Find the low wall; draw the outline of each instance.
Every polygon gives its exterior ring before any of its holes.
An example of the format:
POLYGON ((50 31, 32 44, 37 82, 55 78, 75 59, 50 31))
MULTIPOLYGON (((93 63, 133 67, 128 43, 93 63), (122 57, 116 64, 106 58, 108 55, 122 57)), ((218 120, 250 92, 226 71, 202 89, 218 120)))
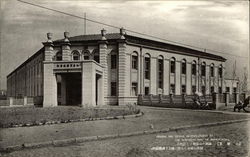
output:
POLYGON ((0 100, 0 106, 9 106, 10 104, 10 100, 0 100))

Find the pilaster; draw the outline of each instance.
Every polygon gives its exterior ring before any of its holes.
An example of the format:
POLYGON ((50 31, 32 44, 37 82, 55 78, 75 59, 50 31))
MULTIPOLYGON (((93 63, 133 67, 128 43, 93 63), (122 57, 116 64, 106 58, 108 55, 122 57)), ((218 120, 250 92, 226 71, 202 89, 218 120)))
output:
MULTIPOLYGON (((107 41, 105 40, 101 40, 103 41, 99 41, 99 46, 100 62, 101 66, 102 64, 103 70, 103 77, 102 75, 103 79, 102 77, 103 81, 103 94, 104 98, 108 96, 108 68, 107 53, 107 41)), ((107 102, 105 99, 104 102, 107 102)))
POLYGON ((118 44, 118 62, 119 60, 118 67, 118 98, 119 96, 118 103, 120 105, 124 105, 126 104, 125 99, 126 96, 128 96, 130 84, 129 86, 129 80, 127 79, 128 71, 126 69, 127 65, 126 50, 126 44, 125 40, 121 39, 118 44))

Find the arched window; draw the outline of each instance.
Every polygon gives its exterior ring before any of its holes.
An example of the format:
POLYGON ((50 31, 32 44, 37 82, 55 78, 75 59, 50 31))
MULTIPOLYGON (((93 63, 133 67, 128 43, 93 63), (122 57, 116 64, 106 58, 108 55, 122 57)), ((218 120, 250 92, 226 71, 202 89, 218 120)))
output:
POLYGON ((192 75, 196 75, 196 71, 198 71, 196 69, 197 65, 195 59, 192 63, 192 75))
POLYGON ((144 58, 145 60, 144 64, 145 62, 145 79, 150 79, 150 55, 149 54, 145 54, 145 58, 144 58))
POLYGON ((206 76, 206 63, 204 62, 202 62, 201 67, 201 76, 206 76))
POLYGON ((159 88, 163 89, 163 71, 164 69, 163 66, 164 68, 163 63, 164 65, 163 60, 163 56, 159 56, 158 59, 158 88, 159 88))
POLYGON ((171 73, 175 73, 176 65, 175 67, 176 62, 175 64, 176 61, 174 57, 173 56, 170 60, 170 71, 171 73))
POLYGON ((86 50, 83 52, 84 60, 90 60, 90 52, 87 50, 86 50))
POLYGON ((80 60, 80 53, 76 50, 75 49, 72 53, 72 60, 80 60))
POLYGON ((111 58, 110 59, 111 65, 111 69, 116 69, 117 67, 117 53, 116 55, 115 51, 113 51, 109 54, 112 54, 110 56, 111 58))
POLYGON ((136 69, 137 71, 138 67, 138 54, 135 50, 132 54, 132 69, 136 69))
POLYGON ((62 51, 60 51, 56 53, 55 58, 56 61, 62 61, 62 51))
POLYGON ((99 52, 96 48, 94 51, 93 49, 93 58, 98 64, 100 62, 99 57, 99 52))
POLYGON ((222 65, 220 65, 218 70, 219 74, 219 78, 222 78, 223 70, 223 69, 222 65))
POLYGON ((182 69, 182 74, 186 75, 186 60, 184 58, 182 61, 182 66, 181 71, 182 69))
POLYGON ((213 77, 214 77, 214 66, 213 62, 210 66, 210 76, 213 77))

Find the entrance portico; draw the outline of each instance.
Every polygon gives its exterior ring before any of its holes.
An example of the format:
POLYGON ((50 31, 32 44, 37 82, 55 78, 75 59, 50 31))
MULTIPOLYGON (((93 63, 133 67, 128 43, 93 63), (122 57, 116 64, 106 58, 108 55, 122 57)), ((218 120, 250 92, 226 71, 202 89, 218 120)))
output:
POLYGON ((48 106, 67 105, 80 105, 80 104, 84 107, 100 105, 104 105, 103 86, 103 69, 100 64, 93 60, 89 60, 85 61, 62 61, 58 62, 50 61, 45 61, 44 64, 45 77, 51 79, 44 79, 44 94, 45 95, 43 105, 44 107, 48 106))

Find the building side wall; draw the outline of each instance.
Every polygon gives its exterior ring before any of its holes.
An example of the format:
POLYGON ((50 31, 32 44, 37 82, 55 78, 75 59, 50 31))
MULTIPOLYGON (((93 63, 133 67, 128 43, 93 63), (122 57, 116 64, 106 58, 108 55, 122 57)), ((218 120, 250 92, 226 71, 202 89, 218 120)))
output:
POLYGON ((43 96, 43 53, 41 53, 35 57, 31 60, 20 67, 12 73, 7 77, 7 93, 9 97, 17 97, 30 96, 34 97, 39 96, 43 96))
MULTIPOLYGON (((150 94, 157 95, 162 93, 166 95, 170 94, 170 85, 173 84, 175 85, 175 94, 179 96, 182 92, 182 85, 186 86, 186 94, 192 94, 192 86, 196 86, 197 91, 201 91, 201 86, 205 85, 206 89, 206 94, 211 94, 210 87, 218 84, 223 85, 219 82, 223 80, 218 78, 218 69, 221 64, 223 67, 223 71, 225 71, 224 62, 213 60, 178 54, 154 49, 137 46, 128 44, 126 48, 127 60, 127 67, 131 66, 131 54, 134 52, 138 52, 139 58, 141 57, 143 61, 146 54, 150 54, 150 79, 148 80, 144 79, 145 64, 142 64, 142 67, 138 69, 140 74, 139 75, 143 79, 138 79, 138 83, 142 90, 138 90, 138 94, 144 94, 144 87, 149 85, 150 89, 150 94), (162 56, 164 60, 163 81, 163 90, 161 93, 161 89, 158 88, 158 60, 159 56, 162 56), (170 59, 175 57, 175 74, 170 74, 170 59), (196 76, 192 76, 191 69, 192 71, 192 63, 194 60, 197 64, 197 72, 196 76), (206 73, 205 77, 201 77, 201 66, 200 68, 202 62, 205 62, 206 66, 206 73), (182 74, 182 62, 184 59, 186 62, 186 74, 182 74), (210 77, 210 67, 212 63, 214 66, 214 77, 210 77), (215 80, 215 85, 209 83, 215 80)), ((131 78, 133 74, 131 68, 124 72, 130 75, 131 78)), ((131 90, 131 80, 130 78, 130 84, 128 84, 131 90)), ((218 87, 214 87, 216 92, 218 87)), ((132 95, 127 95, 130 96, 132 95)))

